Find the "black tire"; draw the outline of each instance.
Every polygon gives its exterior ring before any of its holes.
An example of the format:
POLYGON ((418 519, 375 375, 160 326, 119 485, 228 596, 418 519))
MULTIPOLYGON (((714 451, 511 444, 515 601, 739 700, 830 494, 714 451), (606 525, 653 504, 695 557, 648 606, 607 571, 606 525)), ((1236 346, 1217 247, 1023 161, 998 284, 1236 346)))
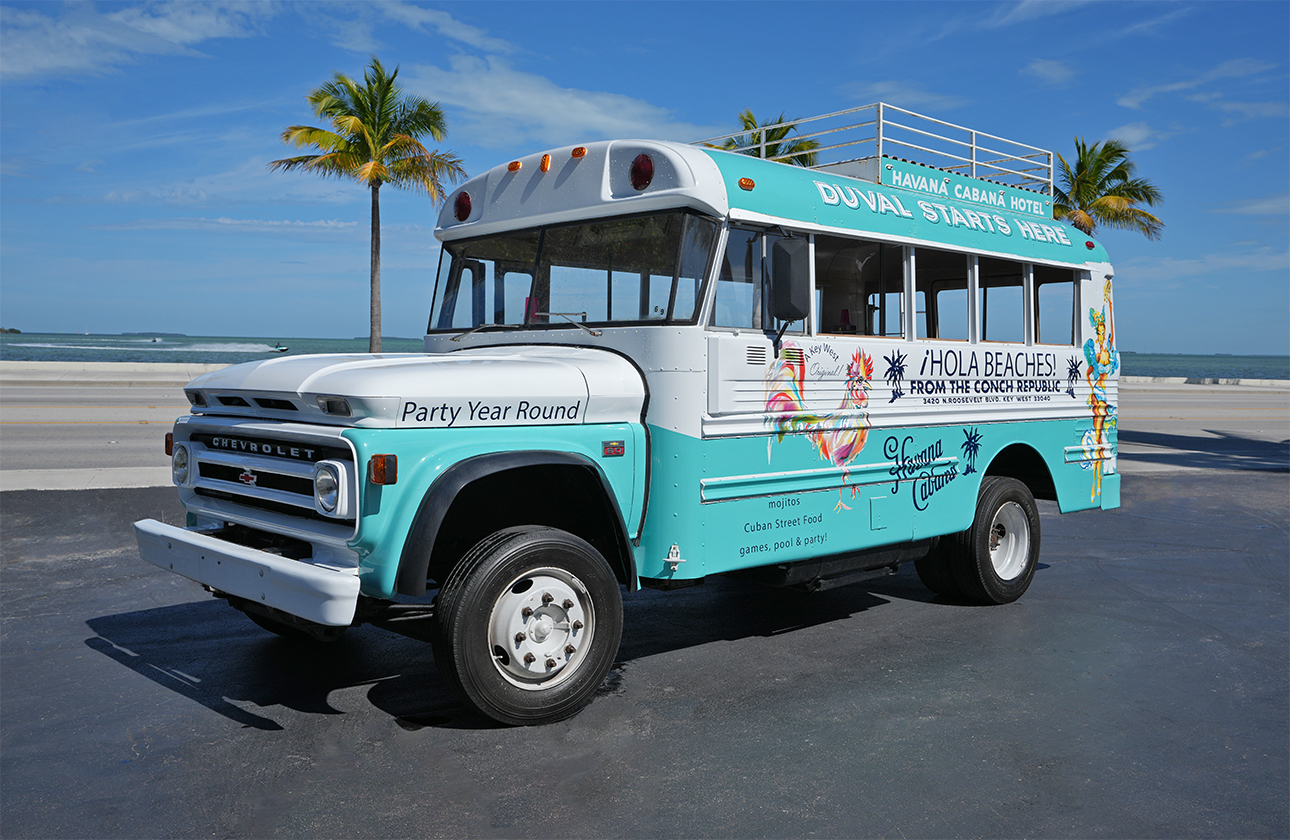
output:
POLYGON ((980 604, 1006 604, 1017 600, 1028 589, 1036 570, 1040 548, 1040 520, 1034 499, 1027 486, 1015 479, 998 476, 987 476, 982 480, 973 525, 965 531, 942 539, 956 586, 962 596, 980 604))
POLYGON ((457 564, 442 585, 435 607, 434 657, 441 674, 478 712, 510 726, 544 724, 571 717, 588 704, 608 673, 617 654, 622 630, 622 606, 619 585, 605 558, 583 539, 558 529, 527 526, 500 530, 476 544, 457 564))
POLYGON ((952 569, 953 556, 948 547, 951 543, 951 537, 940 538, 926 556, 916 561, 914 565, 920 580, 931 592, 949 597, 962 597, 952 569))
POLYGON ((299 620, 295 624, 245 609, 244 614, 254 623, 261 628, 284 638, 296 641, 318 642, 327 643, 336 641, 349 627, 320 625, 299 620))

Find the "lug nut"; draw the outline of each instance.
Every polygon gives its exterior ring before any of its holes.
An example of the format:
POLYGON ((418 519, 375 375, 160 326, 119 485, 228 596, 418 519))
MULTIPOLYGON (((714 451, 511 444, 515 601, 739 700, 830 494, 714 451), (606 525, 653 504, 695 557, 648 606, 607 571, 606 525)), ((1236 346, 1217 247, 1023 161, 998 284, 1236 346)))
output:
POLYGON ((572 645, 566 645, 564 651, 566 655, 571 655, 576 652, 576 648, 572 645))
POLYGON ((549 658, 545 661, 545 665, 548 669, 556 667, 556 662, 553 658, 549 658))
POLYGON ((572 629, 576 631, 583 629, 583 623, 579 620, 575 620, 572 625, 572 629))
POLYGON ((530 607, 526 606, 522 608, 521 613, 522 618, 526 619, 532 616, 533 611, 530 607))
POLYGON ((543 605, 549 604, 554 601, 554 597, 549 593, 544 592, 541 598, 543 605))
POLYGON ((536 658, 533 653, 529 652, 530 653, 526 653, 523 659, 525 663, 530 665, 534 662, 536 658))
POLYGON ((518 632, 515 636, 515 642, 520 643, 526 640, 526 634, 523 632, 518 632))
POLYGON ((574 602, 570 599, 565 599, 562 604, 563 609, 568 610, 574 606, 574 602))

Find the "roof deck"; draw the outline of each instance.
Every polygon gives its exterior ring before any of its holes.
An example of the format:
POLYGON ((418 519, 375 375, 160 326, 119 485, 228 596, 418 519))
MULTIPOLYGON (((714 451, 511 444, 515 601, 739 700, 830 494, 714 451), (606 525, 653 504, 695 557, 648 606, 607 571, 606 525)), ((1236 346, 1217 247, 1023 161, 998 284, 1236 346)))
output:
POLYGON ((810 139, 818 143, 811 169, 935 195, 964 199, 1043 217, 1052 217, 1053 175, 1053 152, 879 102, 874 104, 813 117, 803 118, 697 141, 693 145, 732 150, 774 161, 789 162, 800 153, 778 152, 779 143, 810 139), (794 129, 777 141, 775 129, 794 129), (982 181, 995 185, 994 189, 981 186, 982 181))

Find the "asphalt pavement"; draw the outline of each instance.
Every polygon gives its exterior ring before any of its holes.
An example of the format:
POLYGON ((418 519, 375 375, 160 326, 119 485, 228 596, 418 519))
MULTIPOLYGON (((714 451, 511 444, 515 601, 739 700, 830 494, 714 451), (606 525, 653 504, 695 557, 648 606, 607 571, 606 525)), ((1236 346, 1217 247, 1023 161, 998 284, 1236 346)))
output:
MULTIPOLYGON (((365 626, 328 645, 297 644, 268 634, 194 584, 140 561, 130 525, 139 518, 183 521, 172 487, 0 492, 0 834, 4 837, 965 837, 1288 837, 1290 833, 1290 416, 1285 389, 1164 386, 1127 390, 1121 398, 1122 509, 1062 516, 1043 502, 1041 567, 1028 594, 1011 606, 983 608, 934 597, 908 568, 889 578, 808 595, 721 580, 673 593, 643 592, 626 597, 623 645, 613 672, 590 707, 572 720, 541 728, 503 729, 465 709, 438 677, 428 645, 365 626)), ((15 415, 17 386, 8 386, 0 410, 0 483, 59 457, 36 436, 17 446, 15 415)), ((166 426, 112 421, 79 424, 81 436, 133 433, 158 441, 166 426)), ((107 446, 91 446, 56 469, 128 469, 107 446)), ((29 386, 46 395, 20 393, 75 424, 77 402, 53 391, 83 386, 29 386)), ((120 387, 122 415, 86 413, 84 419, 144 417, 163 401, 120 387)))

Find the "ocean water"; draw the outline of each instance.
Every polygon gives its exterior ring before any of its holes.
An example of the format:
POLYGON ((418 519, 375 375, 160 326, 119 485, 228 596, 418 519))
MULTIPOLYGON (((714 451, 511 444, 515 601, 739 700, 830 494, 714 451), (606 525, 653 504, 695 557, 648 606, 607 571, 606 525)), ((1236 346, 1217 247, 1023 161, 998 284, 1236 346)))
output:
MULTIPOLYGON (((87 362, 170 362, 204 364, 233 364, 278 356, 275 345, 288 347, 287 355, 326 353, 366 353, 369 345, 366 338, 342 339, 292 338, 155 336, 89 335, 63 334, 1 334, 0 339, 0 360, 87 362)), ((1121 353, 1121 374, 1132 376, 1290 380, 1290 356, 1195 355, 1181 354, 1121 353)), ((420 352, 423 346, 420 338, 388 338, 383 338, 383 351, 393 353, 420 352)))
MULTIPOLYGON (((0 334, 0 359, 28 361, 229 364, 260 360, 282 355, 275 347, 287 346, 286 355, 330 353, 366 353, 369 345, 367 338, 343 339, 232 337, 48 334, 24 334, 0 334)), ((392 338, 382 339, 382 351, 391 353, 422 352, 422 339, 392 338)))

